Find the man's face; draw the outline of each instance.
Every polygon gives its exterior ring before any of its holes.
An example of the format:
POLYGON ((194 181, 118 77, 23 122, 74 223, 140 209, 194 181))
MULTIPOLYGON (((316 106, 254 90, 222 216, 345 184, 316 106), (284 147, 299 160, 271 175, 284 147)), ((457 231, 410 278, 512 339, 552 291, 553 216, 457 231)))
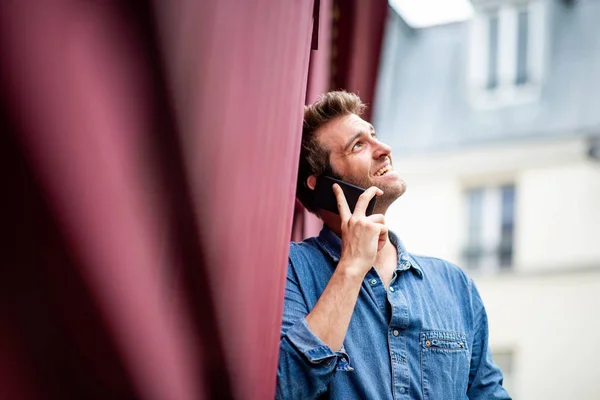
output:
POLYGON ((404 193, 406 189, 406 184, 392 168, 391 148, 377 139, 373 126, 354 113, 331 121, 320 129, 318 135, 319 143, 330 152, 330 164, 335 175, 345 181, 364 188, 375 186, 381 189, 385 193, 377 199, 375 212, 380 213, 385 212, 391 203, 404 193))

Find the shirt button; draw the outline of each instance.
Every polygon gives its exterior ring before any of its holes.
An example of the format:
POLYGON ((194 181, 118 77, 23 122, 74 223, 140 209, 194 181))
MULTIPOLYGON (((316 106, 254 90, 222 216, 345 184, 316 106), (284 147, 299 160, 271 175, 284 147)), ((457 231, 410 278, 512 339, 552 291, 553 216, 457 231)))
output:
POLYGON ((399 392, 403 394, 404 392, 405 394, 405 388, 403 387, 402 386, 399 390, 399 392))
POLYGON ((377 282, 377 280, 375 279, 373 279, 369 282, 373 285, 375 285, 377 282))
POLYGON ((407 261, 408 259, 408 257, 404 254, 402 254, 401 259, 403 261, 407 261))
POLYGON ((398 330, 394 330, 393 333, 394 336, 398 336, 399 335, 399 331, 398 330))
POLYGON ((391 291, 389 292, 394 292, 394 288, 392 287, 391 286, 389 290, 391 291))

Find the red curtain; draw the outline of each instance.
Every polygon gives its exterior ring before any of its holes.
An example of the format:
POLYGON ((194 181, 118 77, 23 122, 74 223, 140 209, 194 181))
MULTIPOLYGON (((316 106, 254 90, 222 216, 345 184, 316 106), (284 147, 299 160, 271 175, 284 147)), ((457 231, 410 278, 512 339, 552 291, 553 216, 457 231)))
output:
POLYGON ((332 55, 331 70, 331 89, 345 89, 359 94, 361 100, 369 105, 364 115, 365 120, 370 120, 374 98, 374 94, 387 13, 389 9, 388 0, 333 0, 332 55))
MULTIPOLYGON (((319 49, 311 55, 306 103, 313 103, 319 95, 328 91, 342 89, 359 94, 362 100, 370 106, 363 117, 370 121, 373 106, 374 94, 386 19, 389 7, 387 0, 320 0, 319 27, 319 49)), ((294 229, 291 236, 294 241, 299 241, 307 237, 317 235, 322 226, 322 221, 305 210, 301 205, 297 204, 294 219, 294 229)))
POLYGON ((305 98, 312 29, 313 1, 234 0, 147 2, 95 2, 59 0, 36 2, 9 0, 0 4, 1 155, 4 190, 0 207, 3 223, 3 264, 0 277, 0 388, 3 398, 135 398, 152 399, 273 398, 286 263, 291 227, 302 109, 305 98))

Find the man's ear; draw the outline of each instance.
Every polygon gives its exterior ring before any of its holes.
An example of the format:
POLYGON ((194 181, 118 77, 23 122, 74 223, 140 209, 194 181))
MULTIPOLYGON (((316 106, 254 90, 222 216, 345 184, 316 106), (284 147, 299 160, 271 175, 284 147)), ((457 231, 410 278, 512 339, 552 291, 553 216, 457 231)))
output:
POLYGON ((308 177, 306 183, 308 187, 312 190, 314 190, 316 186, 317 178, 315 175, 312 175, 308 177))

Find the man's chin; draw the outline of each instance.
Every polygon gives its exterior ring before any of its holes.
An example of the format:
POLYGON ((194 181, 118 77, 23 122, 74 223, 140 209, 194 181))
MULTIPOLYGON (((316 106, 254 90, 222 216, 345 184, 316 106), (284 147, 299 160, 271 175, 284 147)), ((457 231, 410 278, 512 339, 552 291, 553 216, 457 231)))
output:
POLYGON ((395 184, 389 185, 383 185, 379 188, 385 193, 380 197, 386 198, 386 200, 390 202, 390 204, 404 194, 406 190, 406 185, 404 181, 401 180, 395 184))
POLYGON ((387 195, 394 198, 394 200, 401 196, 406 190, 406 185, 404 181, 400 179, 389 182, 376 182, 375 186, 379 188, 384 192, 383 196, 387 195))

